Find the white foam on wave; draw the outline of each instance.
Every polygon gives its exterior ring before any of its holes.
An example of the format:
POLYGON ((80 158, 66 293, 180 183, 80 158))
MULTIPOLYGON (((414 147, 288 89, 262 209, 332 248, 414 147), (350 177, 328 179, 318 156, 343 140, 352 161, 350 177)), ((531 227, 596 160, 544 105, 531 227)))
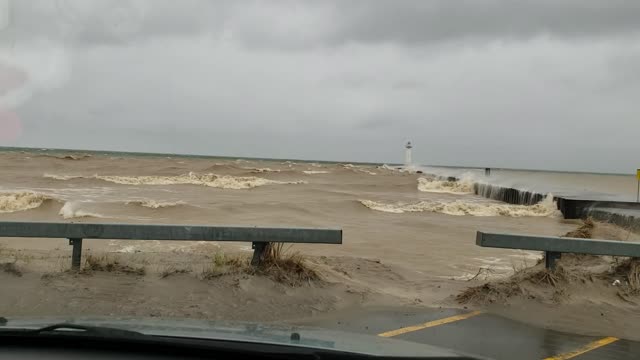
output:
POLYGON ((226 189, 248 189, 266 185, 279 184, 302 184, 306 182, 302 181, 279 181, 256 177, 239 177, 227 175, 205 174, 198 174, 191 172, 190 173, 176 176, 115 176, 97 175, 89 176, 57 175, 45 174, 44 177, 60 180, 68 180, 81 178, 88 179, 97 179, 114 183, 128 185, 176 185, 185 184, 198 185, 226 189))
POLYGON ((394 167, 390 166, 386 164, 382 164, 384 165, 377 166, 377 168, 383 170, 395 171, 398 170, 394 167))
POLYGON ((416 171, 423 171, 423 169, 419 167, 413 166, 392 166, 385 164, 377 166, 376 165, 376 169, 381 170, 389 171, 397 173, 409 173, 413 174, 418 172, 416 171))
POLYGON ((302 172, 305 174, 310 174, 308 175, 315 174, 326 174, 330 173, 329 171, 317 170, 307 170, 302 172))
POLYGON ((60 210, 59 213, 64 219, 81 218, 89 217, 96 218, 103 218, 106 217, 100 214, 85 211, 78 208, 80 206, 79 203, 67 201, 60 210))
POLYGON ((401 202, 391 203, 386 203, 368 200, 360 200, 361 204, 370 209, 383 212, 400 214, 410 212, 430 212, 439 213, 456 216, 496 216, 519 217, 556 217, 561 215, 554 202, 553 195, 549 194, 544 200, 537 204, 528 206, 486 202, 475 202, 459 200, 449 202, 441 201, 422 201, 415 203, 405 203, 401 202))
POLYGON ((467 178, 462 178, 457 181, 452 181, 436 179, 430 179, 420 177, 422 178, 418 178, 418 190, 424 192, 459 194, 472 194, 474 191, 474 180, 467 178))
POLYGON ((132 200, 125 203, 127 205, 136 205, 144 207, 153 209, 166 208, 174 207, 183 205, 187 204, 183 201, 170 202, 166 201, 158 201, 150 199, 143 200, 132 200))
POLYGON ((358 169, 358 171, 369 175, 378 175, 376 174, 378 173, 374 172, 364 169, 358 169))
POLYGON ((0 213, 8 213, 28 210, 38 208, 47 200, 54 200, 55 198, 51 196, 39 193, 28 191, 18 191, 14 192, 0 192, 0 213))
POLYGON ((282 171, 278 169, 264 168, 251 168, 245 167, 241 169, 249 170, 253 173, 264 173, 275 172, 279 172, 282 171))
POLYGON ((368 170, 366 166, 358 166, 351 164, 339 164, 345 169, 349 169, 355 172, 359 172, 364 173, 370 175, 376 175, 378 174, 369 170, 368 170))
POLYGON ((43 177, 57 180, 70 180, 75 179, 86 178, 86 177, 74 175, 58 175, 45 173, 43 176, 43 177))

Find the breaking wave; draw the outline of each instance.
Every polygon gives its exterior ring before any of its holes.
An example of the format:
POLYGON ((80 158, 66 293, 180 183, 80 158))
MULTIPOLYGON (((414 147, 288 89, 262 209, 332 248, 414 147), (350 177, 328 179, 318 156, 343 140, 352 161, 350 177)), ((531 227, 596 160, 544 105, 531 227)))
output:
POLYGON ((317 170, 306 170, 308 171, 303 171, 304 174, 326 174, 330 173, 329 171, 317 170))
POLYGON ((25 191, 23 192, 4 192, 0 193, 0 213, 8 213, 28 210, 38 208, 45 202, 49 200, 54 200, 54 198, 50 196, 33 192, 25 191))
POLYGON ((364 173, 370 175, 378 175, 376 174, 378 173, 374 172, 364 169, 358 169, 359 172, 364 173))
POLYGON ((370 175, 374 175, 378 174, 369 170, 368 170, 366 166, 358 166, 351 164, 340 164, 341 167, 345 169, 349 169, 355 172, 364 173, 370 175))
MULTIPOLYGON (((213 163, 213 164, 205 168, 200 170, 200 172, 205 173, 217 173, 231 171, 243 170, 244 168, 236 164, 230 163, 213 163)), ((252 168, 245 168, 248 169, 254 169, 252 168)))
POLYGON ((279 181, 256 177, 239 177, 227 175, 203 174, 191 173, 175 176, 103 176, 99 175, 87 176, 53 175, 45 173, 44 177, 60 180, 68 180, 81 178, 88 179, 97 179, 114 183, 128 185, 176 185, 183 184, 200 185, 210 187, 226 189, 248 189, 266 185, 277 184, 302 184, 306 182, 302 181, 279 181))
POLYGON ((92 157, 92 155, 88 154, 42 154, 38 156, 60 159, 65 160, 79 160, 92 157))
POLYGON ((48 174, 44 174, 45 179, 46 178, 49 178, 57 180, 68 180, 86 178, 93 178, 91 177, 78 176, 70 175, 62 175, 48 174))
POLYGON ((104 218, 105 216, 95 213, 88 212, 80 209, 78 209, 78 204, 73 202, 66 202, 60 210, 59 213, 64 219, 81 218, 89 217, 96 218, 104 218))
POLYGON ((440 193, 463 194, 474 194, 474 182, 470 180, 466 179, 461 179, 457 181, 453 181, 438 179, 418 178, 418 190, 424 192, 440 193))
POLYGON ((264 173, 274 172, 278 172, 282 171, 278 169, 264 168, 248 168, 246 167, 241 169, 249 170, 253 173, 264 173))
POLYGON ((128 201, 124 204, 129 205, 136 205, 148 208, 154 209, 174 207, 179 206, 187 204, 183 201, 169 202, 158 201, 149 199, 147 200, 136 200, 128 201))
POLYGON ((560 214, 553 200, 553 195, 549 194, 544 200, 537 204, 528 206, 507 204, 491 203, 473 202, 458 200, 452 202, 436 201, 422 201, 415 203, 385 203, 368 200, 360 200, 361 204, 370 209, 383 212, 394 213, 417 212, 433 212, 456 216, 488 216, 529 217, 542 217, 559 216, 560 214))
POLYGON ((392 166, 385 164, 377 166, 376 165, 376 169, 399 173, 403 173, 418 174, 424 173, 424 171, 420 168, 412 166, 392 166))
POLYGON ((386 164, 381 165, 377 166, 377 169, 393 171, 397 170, 399 170, 394 167, 390 166, 386 164))

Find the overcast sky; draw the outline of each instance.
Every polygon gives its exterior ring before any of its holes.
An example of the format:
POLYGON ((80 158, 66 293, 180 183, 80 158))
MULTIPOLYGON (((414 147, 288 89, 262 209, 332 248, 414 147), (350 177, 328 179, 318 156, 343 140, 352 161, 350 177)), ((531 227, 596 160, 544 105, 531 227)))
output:
POLYGON ((495 0, 337 1, 63 0, 50 1, 0 0, 0 28, 0 93, 0 145, 75 148, 353 161, 402 162, 404 142, 413 141, 415 162, 433 164, 617 172, 631 173, 640 165, 640 1, 593 0, 495 0))

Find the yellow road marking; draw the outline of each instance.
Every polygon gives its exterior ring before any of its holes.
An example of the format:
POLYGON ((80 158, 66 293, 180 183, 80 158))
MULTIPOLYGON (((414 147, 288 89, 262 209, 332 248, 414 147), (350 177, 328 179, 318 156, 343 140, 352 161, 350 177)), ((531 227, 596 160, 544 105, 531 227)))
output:
POLYGON ((585 353, 591 351, 609 344, 619 340, 618 338, 612 337, 607 337, 600 339, 587 344, 584 346, 573 351, 558 355, 546 358, 543 360, 563 360, 570 359, 585 353))
POLYGON ((424 329, 462 320, 478 315, 482 313, 481 311, 475 311, 467 313, 453 316, 424 323, 422 324, 406 327, 378 334, 378 336, 385 337, 391 337, 399 335, 406 333, 424 329))

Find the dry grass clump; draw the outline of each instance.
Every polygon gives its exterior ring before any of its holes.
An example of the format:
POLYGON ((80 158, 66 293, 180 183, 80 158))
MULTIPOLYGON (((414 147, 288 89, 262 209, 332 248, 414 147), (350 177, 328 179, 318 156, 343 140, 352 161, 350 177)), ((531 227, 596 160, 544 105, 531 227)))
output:
POLYGON ((225 275, 243 273, 247 272, 250 267, 250 262, 249 257, 237 255, 229 255, 219 251, 214 254, 214 255, 210 264, 202 270, 201 277, 204 279, 213 279, 225 275))
POLYGON ((314 281, 320 280, 320 277, 316 270, 312 269, 308 264, 305 257, 297 251, 292 251, 291 246, 285 247, 283 243, 269 243, 258 266, 252 266, 250 262, 251 260, 248 256, 234 255, 229 255, 219 252, 214 254, 211 264, 204 269, 201 276, 205 279, 211 279, 225 275, 242 273, 243 274, 265 276, 277 282, 293 286, 297 286, 314 281))
POLYGON ((593 232, 595 225, 594 221, 590 218, 586 218, 588 219, 583 220, 583 224, 575 230, 566 233, 563 237, 568 237, 586 239, 591 239, 593 235, 593 232))
POLYGON ((91 255, 86 256, 84 266, 81 272, 84 273, 89 273, 93 271, 111 272, 128 274, 139 275, 146 275, 146 270, 144 266, 133 266, 122 264, 119 260, 107 255, 91 255))
MULTIPOLYGON (((565 234, 564 237, 578 238, 583 239, 589 239, 593 238, 593 233, 595 226, 593 219, 589 217, 583 221, 582 225, 576 229, 565 234)), ((569 259, 569 258, 574 259, 578 261, 585 261, 589 259, 597 258, 597 255, 583 254, 572 254, 568 253, 566 254, 562 254, 562 257, 569 259)))
POLYGON ((303 283, 309 283, 320 279, 318 272, 309 266, 304 256, 297 251, 293 251, 291 246, 285 247, 283 243, 272 243, 267 246, 265 255, 260 265, 255 269, 259 274, 267 276, 278 282, 287 284, 293 286, 301 285, 303 283))
POLYGON ((160 274, 160 278, 166 278, 173 275, 191 273, 192 271, 191 269, 185 268, 178 268, 174 265, 169 265, 161 270, 160 274))
POLYGON ((544 284, 549 285, 553 287, 557 287, 560 283, 568 281, 569 277, 568 273, 560 265, 554 270, 550 270, 545 268, 537 271, 532 271, 528 272, 522 276, 521 281, 528 281, 536 285, 544 284))
MULTIPOLYGON (((570 231, 563 235, 563 237, 567 237, 585 239, 591 239, 593 236, 593 232, 595 227, 595 223, 592 218, 589 217, 583 221, 581 226, 574 230, 570 231)), ((577 261, 585 261, 589 259, 597 258, 597 255, 583 254, 576 254, 567 253, 560 255, 565 259, 573 259, 577 261)), ((544 263, 544 257, 538 261, 537 264, 544 263)))

